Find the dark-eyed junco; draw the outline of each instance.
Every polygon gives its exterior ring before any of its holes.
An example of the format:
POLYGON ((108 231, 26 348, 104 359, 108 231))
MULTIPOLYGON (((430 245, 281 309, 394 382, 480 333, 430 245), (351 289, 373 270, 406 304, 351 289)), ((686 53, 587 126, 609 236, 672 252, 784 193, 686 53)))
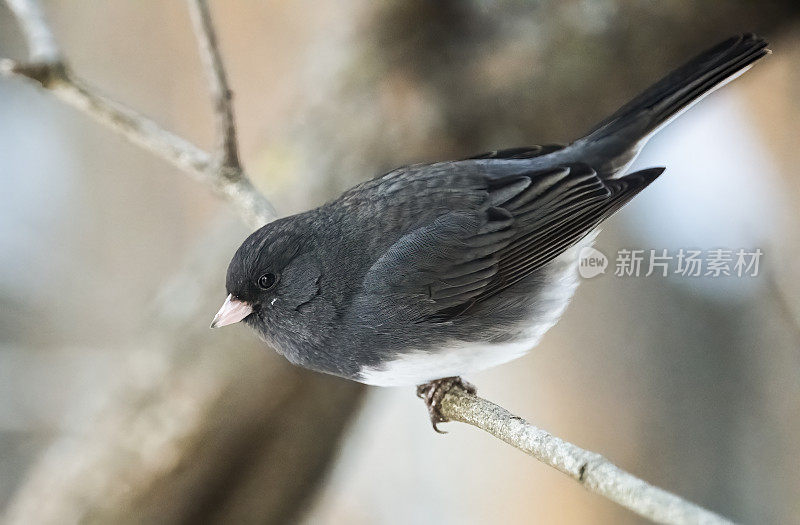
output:
POLYGON ((622 175, 650 136, 701 97, 739 75, 768 53, 766 41, 750 33, 717 44, 659 81, 572 144, 527 147, 495 151, 463 160, 405 166, 356 186, 333 201, 312 210, 272 222, 249 236, 234 255, 227 272, 227 297, 211 327, 243 321, 291 362, 315 370, 374 385, 424 385, 419 389, 428 402, 434 424, 440 420, 435 407, 445 390, 460 377, 525 355, 560 317, 576 288, 578 251, 593 241, 595 228, 656 179, 665 168, 653 168, 622 175))

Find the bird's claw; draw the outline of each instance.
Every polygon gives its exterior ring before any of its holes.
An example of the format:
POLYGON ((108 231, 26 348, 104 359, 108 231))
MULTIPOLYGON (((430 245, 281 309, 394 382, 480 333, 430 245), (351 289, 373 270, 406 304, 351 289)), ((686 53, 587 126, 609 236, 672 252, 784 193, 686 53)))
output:
POLYGON ((440 410, 441 406, 441 402, 445 395, 454 387, 459 387, 471 394, 477 393, 475 386, 463 380, 459 377, 446 377, 417 386, 417 396, 424 400, 428 410, 433 429, 437 432, 443 434, 448 432, 438 429, 437 424, 450 421, 442 415, 440 410))

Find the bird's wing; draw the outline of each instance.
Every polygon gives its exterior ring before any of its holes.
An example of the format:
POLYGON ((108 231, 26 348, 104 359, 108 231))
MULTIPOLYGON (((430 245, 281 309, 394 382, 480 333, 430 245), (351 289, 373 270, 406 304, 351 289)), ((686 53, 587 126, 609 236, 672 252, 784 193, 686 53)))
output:
POLYGON ((658 177, 665 168, 652 168, 636 172, 615 180, 602 180, 594 170, 585 165, 577 164, 569 167, 569 173, 560 177, 553 175, 551 180, 543 179, 533 187, 503 205, 515 218, 518 232, 509 244, 497 253, 499 270, 497 277, 483 292, 478 300, 488 298, 521 280, 557 257, 584 237, 658 177))
POLYGON ((593 170, 582 163, 520 175, 495 177, 487 172, 485 195, 480 204, 470 208, 451 210, 401 237, 372 266, 365 277, 364 287, 374 293, 393 296, 395 304, 411 306, 410 311, 422 312, 421 320, 441 322, 451 320, 476 304, 500 292, 544 266, 576 243, 656 178, 664 169, 659 168, 637 172, 616 180, 601 180, 593 170))

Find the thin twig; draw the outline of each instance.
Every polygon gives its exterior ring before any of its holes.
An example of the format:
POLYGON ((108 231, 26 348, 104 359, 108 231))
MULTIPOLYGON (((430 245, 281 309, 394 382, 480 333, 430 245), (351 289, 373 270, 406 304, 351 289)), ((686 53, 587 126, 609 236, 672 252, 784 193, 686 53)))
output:
POLYGON ((499 406, 466 391, 455 385, 444 397, 440 408, 441 414, 449 420, 467 423, 483 430, 573 478, 591 492, 603 496, 640 515, 656 522, 670 524, 731 524, 729 520, 662 489, 655 487, 619 468, 600 455, 580 448, 530 424, 499 406))
POLYGON ((232 93, 229 87, 222 59, 220 55, 218 42, 208 6, 207 0, 187 0, 196 35, 202 61, 206 71, 215 112, 218 144, 217 149, 220 165, 233 170, 232 174, 241 173, 232 103, 232 93))
POLYGON ((61 57, 52 34, 44 20, 37 0, 6 0, 18 19, 31 47, 29 61, 22 63, 7 59, 0 59, 0 74, 20 76, 36 81, 63 101, 91 116, 101 123, 135 143, 165 159, 208 186, 233 205, 245 222, 254 227, 258 227, 276 218, 275 208, 253 185, 245 173, 238 167, 233 169, 215 164, 209 154, 189 141, 164 129, 152 120, 123 104, 103 95, 96 89, 72 74, 61 57))
POLYGON ((164 129, 153 121, 128 107, 105 96, 67 72, 64 77, 49 88, 54 95, 68 104, 86 113, 100 123, 123 135, 132 142, 171 162, 180 169, 206 184, 215 184, 214 177, 209 171, 210 159, 207 153, 187 140, 164 129))

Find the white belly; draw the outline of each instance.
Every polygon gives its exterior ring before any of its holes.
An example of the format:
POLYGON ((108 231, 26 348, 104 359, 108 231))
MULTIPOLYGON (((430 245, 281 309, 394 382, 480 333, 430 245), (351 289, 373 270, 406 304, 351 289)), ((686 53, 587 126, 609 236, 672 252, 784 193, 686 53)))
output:
POLYGON ((379 367, 367 367, 361 370, 361 382, 372 385, 383 386, 396 386, 419 385, 439 378, 466 375, 502 364, 522 356, 536 345, 541 335, 514 342, 496 345, 478 344, 464 344, 431 352, 411 351, 394 360, 384 363, 379 367))

